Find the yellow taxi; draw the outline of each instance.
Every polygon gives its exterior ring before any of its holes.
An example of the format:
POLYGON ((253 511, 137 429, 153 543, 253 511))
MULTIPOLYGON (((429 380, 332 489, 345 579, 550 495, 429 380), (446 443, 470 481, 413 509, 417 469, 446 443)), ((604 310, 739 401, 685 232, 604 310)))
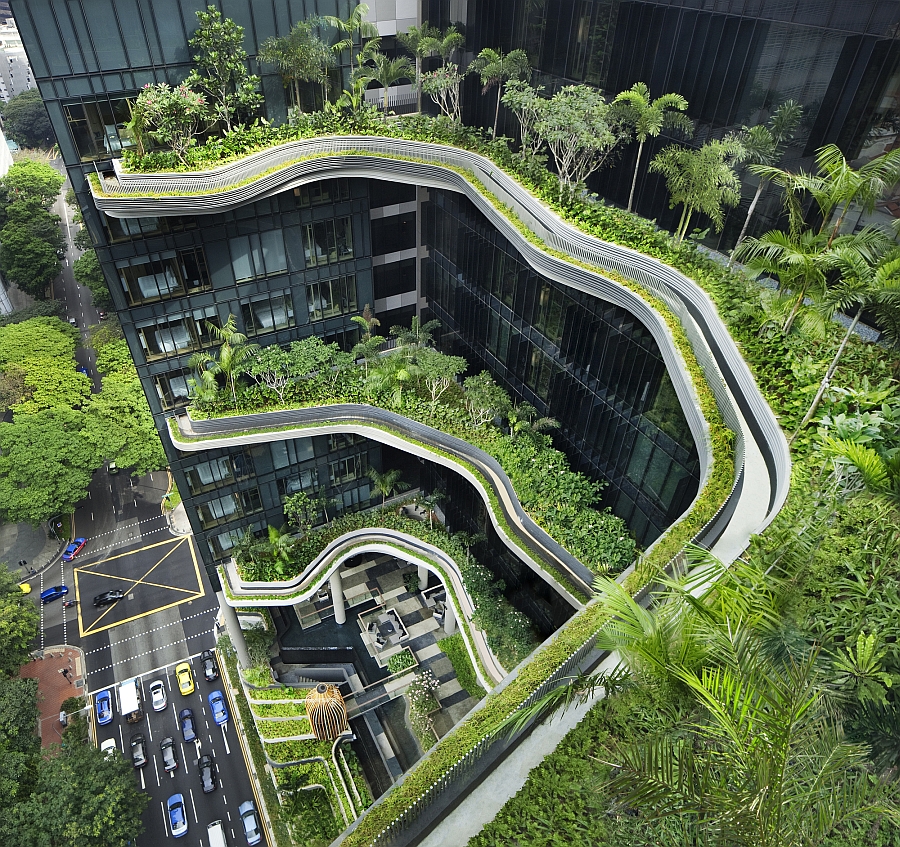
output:
POLYGON ((177 665, 175 669, 175 673, 180 693, 183 695, 188 695, 194 692, 195 688, 194 680, 190 666, 186 661, 177 665))

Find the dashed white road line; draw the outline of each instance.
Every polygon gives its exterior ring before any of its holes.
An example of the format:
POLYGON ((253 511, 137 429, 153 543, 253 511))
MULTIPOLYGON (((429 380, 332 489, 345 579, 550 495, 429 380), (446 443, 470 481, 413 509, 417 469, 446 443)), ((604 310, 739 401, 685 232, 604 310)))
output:
POLYGON ((204 615, 212 613, 217 611, 217 606, 194 614, 190 616, 178 619, 156 627, 150 630, 113 642, 106 646, 96 648, 85 653, 85 657, 125 643, 135 639, 142 639, 153 633, 164 629, 204 615))
MULTIPOLYGON (((86 555, 90 556, 108 550, 125 546, 129 544, 139 542, 144 538, 152 534, 158 533, 168 529, 168 523, 166 526, 143 532, 138 536, 113 544, 93 549, 86 555)), ((94 564, 98 564, 98 562, 90 562, 83 565, 84 568, 94 564)))
MULTIPOLYGON (((154 653, 171 646, 186 642, 193 639, 215 633, 215 627, 186 637, 183 642, 180 641, 137 654, 134 654, 126 658, 103 667, 89 671, 87 674, 89 676, 109 670, 117 666, 154 653)), ((148 671, 141 674, 143 677, 156 671, 148 671)), ((194 656, 189 657, 194 659, 194 656)), ((169 667, 167 665, 162 667, 169 667)))

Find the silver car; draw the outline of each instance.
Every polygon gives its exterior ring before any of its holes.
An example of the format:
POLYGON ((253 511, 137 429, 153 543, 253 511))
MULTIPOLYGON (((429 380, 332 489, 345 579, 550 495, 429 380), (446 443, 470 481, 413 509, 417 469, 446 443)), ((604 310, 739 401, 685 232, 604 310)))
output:
POLYGON ((246 801, 239 806, 239 813, 244 833, 247 839, 248 845, 255 845, 260 843, 261 839, 261 834, 258 816, 252 801, 246 801))
POLYGON ((149 688, 152 707, 157 712, 165 710, 167 705, 167 697, 165 683, 161 680, 152 682, 149 688))

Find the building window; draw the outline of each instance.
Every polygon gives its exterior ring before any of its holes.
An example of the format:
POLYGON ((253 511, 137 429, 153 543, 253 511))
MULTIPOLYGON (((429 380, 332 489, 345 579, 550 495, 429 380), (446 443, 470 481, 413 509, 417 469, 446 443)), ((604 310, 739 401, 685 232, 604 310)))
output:
POLYGON ((185 370, 180 370, 155 377, 156 390, 163 410, 168 410, 178 406, 188 405, 189 395, 187 382, 190 372, 185 370))
POLYGON ((287 261, 282 230, 272 230, 266 232, 233 238, 229 242, 235 281, 240 282, 259 277, 263 277, 287 271, 287 261))
POLYGON ((319 486, 318 473, 316 468, 300 470, 300 473, 278 480, 277 484, 279 492, 282 497, 289 496, 302 491, 311 492, 317 491, 319 486))
POLYGON ((196 310, 189 314, 143 322, 136 327, 147 361, 189 352, 211 344, 215 341, 211 336, 207 322, 217 326, 222 326, 214 306, 196 310))
POLYGON ((160 219, 156 217, 140 218, 115 218, 104 215, 106 222, 110 242, 114 243, 139 237, 155 234, 161 231, 160 219))
POLYGON ((330 180, 325 180, 295 188, 294 193, 298 198, 298 204, 302 207, 308 207, 349 200, 350 196, 349 181, 345 178, 330 180))
POLYGON ((198 505, 197 509, 201 524, 206 529, 237 518, 263 510, 259 490, 254 488, 247 491, 227 495, 198 505))
POLYGON ((134 139, 127 126, 131 119, 131 110, 127 97, 93 102, 64 104, 63 110, 72 135, 75 146, 82 161, 88 161, 120 155, 122 150, 134 147, 134 139))
POLYGON ((284 329, 295 326, 294 307, 289 291, 275 294, 263 295, 240 301, 245 331, 248 336, 253 336, 276 330, 284 329))
POLYGON ((228 457, 224 456, 197 465, 185 471, 185 475, 187 479, 191 494, 195 495, 219 487, 229 484, 234 481, 233 468, 228 457))
POLYGON ((307 267, 315 267, 353 258, 353 247, 351 221, 349 217, 308 224, 303 227, 303 236, 305 259, 307 267))
POLYGON ((313 438, 302 438, 285 441, 274 442, 270 444, 274 469, 279 469, 288 467, 314 458, 313 438))
POLYGON ((354 275, 346 275, 332 279, 307 284, 307 302, 310 320, 317 321, 329 317, 356 312, 357 308, 356 280, 354 275))
POLYGON ((332 486, 338 485, 356 480, 364 475, 363 463, 361 454, 329 463, 330 477, 330 482, 332 486))
POLYGON ((341 434, 343 433, 336 433, 328 436, 329 440, 329 451, 335 451, 347 448, 363 442, 367 439, 362 435, 351 433, 341 434))
POLYGON ((131 305, 175 298, 210 289, 210 280, 203 250, 199 248, 152 254, 147 258, 120 260, 116 264, 125 295, 131 305))

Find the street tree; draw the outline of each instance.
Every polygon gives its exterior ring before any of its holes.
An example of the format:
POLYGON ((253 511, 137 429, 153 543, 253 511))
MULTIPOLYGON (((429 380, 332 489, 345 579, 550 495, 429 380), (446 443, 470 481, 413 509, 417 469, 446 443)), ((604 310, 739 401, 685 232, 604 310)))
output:
POLYGON ((344 51, 348 51, 350 68, 352 78, 359 61, 354 64, 354 50, 357 40, 360 44, 360 49, 364 49, 362 42, 369 40, 380 39, 377 26, 373 23, 366 20, 369 10, 368 4, 360 3, 352 11, 346 20, 336 16, 327 15, 322 17, 323 22, 336 30, 341 37, 330 49, 338 56, 344 51))
POLYGON ((409 489, 410 485, 401 479, 402 473, 399 469, 397 469, 380 472, 375 468, 370 466, 366 472, 370 479, 375 490, 383 496, 382 505, 385 505, 387 497, 391 496, 396 493, 400 493, 409 489))
POLYGON ((513 50, 507 54, 492 48, 485 48, 480 51, 469 70, 478 74, 482 84, 482 95, 486 94, 492 87, 497 86, 497 98, 492 133, 492 137, 496 137, 499 114, 499 107, 502 100, 504 85, 508 80, 515 79, 528 82, 531 75, 531 66, 525 51, 520 49, 513 50))
MULTIPOLYGON (((35 731, 40 717, 37 700, 38 694, 37 679, 14 677, 7 679, 0 678, 0 788, 3 792, 6 808, 18 801, 27 797, 33 785, 37 769, 41 741, 35 731)), ((20 603, 24 599, 31 608, 34 620, 32 627, 35 636, 38 630, 38 616, 34 603, 25 597, 16 583, 14 587, 20 603)), ((19 666, 10 662, 9 673, 18 673, 19 666)), ((2 829, 3 816, 0 812, 0 834, 2 829)), ((0 600, 0 615, 4 601, 0 600)), ((27 660, 27 652, 21 661, 27 660)))
POLYGON ((250 118, 264 101, 259 91, 260 77, 249 73, 247 54, 243 47, 244 29, 231 19, 223 17, 215 6, 209 5, 206 11, 196 11, 199 27, 187 41, 194 52, 193 59, 194 67, 184 83, 189 88, 204 93, 214 120, 223 124, 226 131, 230 132, 239 120, 250 118))
POLYGON ((16 415, 33 414, 44 409, 61 408, 67 409, 80 408, 86 404, 91 396, 91 381, 87 376, 77 371, 73 360, 61 361, 43 356, 30 356, 21 362, 6 366, 8 370, 12 370, 23 379, 24 390, 21 400, 11 406, 16 415))
POLYGON ((54 359, 61 362, 72 360, 76 347, 77 331, 56 317, 47 316, 31 318, 22 322, 0 327, 0 369, 4 369, 8 364, 20 364, 29 358, 41 358, 54 359))
POLYGON ((100 457, 81 435, 83 416, 81 412, 65 408, 55 408, 41 411, 35 414, 18 416, 10 423, 0 423, 0 517, 4 522, 14 523, 26 521, 36 526, 55 514, 70 512, 86 496, 93 472, 102 464, 100 457))
POLYGON ((19 287, 23 292, 41 300, 46 299, 47 288, 60 272, 60 262, 57 252, 60 235, 49 214, 39 207, 17 202, 7 207, 8 220, 0 231, 0 270, 6 279, 19 287), (53 241, 48 240, 48 225, 51 230, 55 229, 55 237, 53 241))
MULTIPOLYGON (((743 127, 739 137, 746 150, 746 164, 753 165, 776 166, 783 156, 786 143, 792 139, 802 117, 803 110, 800 104, 792 100, 787 100, 774 111, 767 125, 759 124, 753 127, 743 127)), ((769 183, 767 179, 759 176, 759 183, 752 199, 741 231, 734 249, 738 247, 745 237, 751 219, 761 195, 769 183)))
MULTIPOLYGON (((22 593, 16 577, 5 564, 0 563, 0 673, 10 676, 17 674, 20 666, 27 661, 32 643, 38 632, 40 613, 32 600, 22 593)), ((0 737, 8 744, 12 738, 17 750, 29 746, 28 739, 34 735, 35 720, 23 728, 18 722, 22 719, 14 715, 7 707, 9 702, 8 697, 11 686, 4 682, 0 682, 0 737), (19 727, 15 732, 11 729, 12 721, 19 727)), ((27 715, 28 699, 22 698, 22 706, 27 715)))
POLYGON ((24 800, 14 805, 4 817, 5 843, 14 843, 23 847, 43 847, 66 844, 70 847, 115 847, 134 842, 143 831, 141 816, 150 799, 135 783, 132 766, 122 755, 108 757, 93 745, 71 741, 54 755, 40 759, 38 777, 33 790, 24 800))
POLYGON ((57 170, 48 164, 29 159, 23 159, 13 164, 5 175, 0 180, 0 195, 4 206, 14 201, 18 200, 39 204, 47 211, 58 197, 65 179, 57 170))
POLYGON ((689 139, 693 133, 693 122, 685 113, 688 107, 688 102, 684 97, 676 93, 665 94, 658 98, 651 99, 649 88, 644 82, 637 82, 629 89, 619 93, 613 101, 613 109, 619 113, 622 121, 633 133, 639 144, 628 202, 627 211, 632 210, 637 179, 644 145, 648 139, 657 137, 665 129, 676 129, 689 139))
POLYGON ((613 124, 608 105, 599 91, 587 85, 572 85, 564 87, 540 104, 540 116, 535 125, 535 130, 549 149, 555 163, 559 184, 561 202, 565 195, 573 196, 578 186, 583 185, 587 178, 602 167, 616 146, 626 136, 613 124))
POLYGON ((684 206, 675 234, 678 241, 682 241, 688 231, 693 214, 698 211, 710 218, 716 231, 720 230, 724 222, 724 206, 736 206, 740 199, 740 181, 734 168, 746 154, 744 146, 734 137, 709 141, 696 150, 678 145, 670 145, 662 150, 651 162, 650 171, 662 174, 665 178, 670 196, 669 207, 684 206))
POLYGON ((73 274, 76 281, 90 290, 95 308, 105 311, 111 310, 114 306, 112 298, 95 251, 90 248, 80 256, 73 264, 73 274))
POLYGON ((335 64, 336 59, 331 49, 318 35, 318 27, 322 22, 321 18, 313 17, 296 22, 287 36, 269 38, 261 44, 257 58, 261 62, 274 65, 279 68, 286 83, 291 85, 293 106, 302 112, 300 82, 313 82, 321 85, 324 103, 327 99, 328 70, 335 64))
POLYGON ((25 91, 11 98, 0 106, 5 134, 22 147, 50 149, 55 143, 55 137, 43 99, 38 89, 34 88, 25 91))

